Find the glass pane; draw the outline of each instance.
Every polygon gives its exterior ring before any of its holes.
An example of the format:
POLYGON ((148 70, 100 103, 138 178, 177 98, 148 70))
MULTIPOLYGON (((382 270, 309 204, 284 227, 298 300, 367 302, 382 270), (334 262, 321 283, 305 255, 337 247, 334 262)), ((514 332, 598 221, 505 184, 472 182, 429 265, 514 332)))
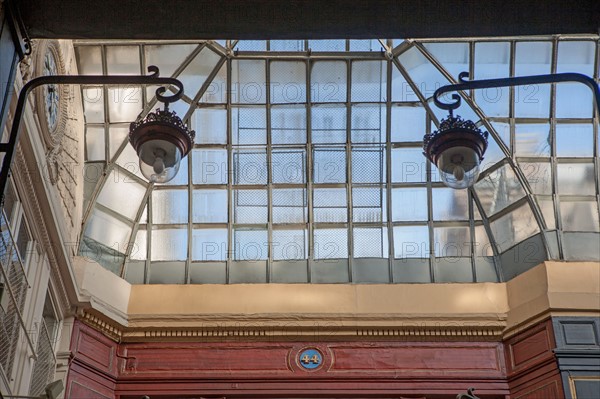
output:
POLYGON ((476 257, 490 257, 494 255, 492 246, 488 235, 484 226, 482 225, 475 225, 475 236, 473 240, 474 252, 476 257))
POLYGON ((244 224, 263 224, 267 223, 268 217, 268 205, 267 190, 233 190, 232 194, 233 208, 233 223, 244 224))
POLYGON ((349 40, 350 47, 350 51, 382 51, 383 49, 381 45, 377 39, 370 40, 349 40))
POLYGON ((305 40, 270 40, 269 47, 270 51, 304 51, 304 46, 305 40))
POLYGON ((218 149, 205 150, 203 149, 194 149, 192 152, 192 156, 193 184, 226 184, 228 175, 227 158, 227 151, 218 149))
MULTIPOLYGON (((217 65, 221 58, 218 54, 208 48, 204 48, 191 62, 183 71, 178 78, 183 84, 185 88, 185 95, 192 99, 194 99, 201 87, 217 65)), ((232 94, 236 92, 232 87, 232 94)))
POLYGON ((311 112, 312 134, 312 143, 346 143, 346 107, 342 105, 329 105, 327 106, 313 106, 311 112))
POLYGON ((378 227, 376 228, 354 228, 353 233, 353 241, 354 245, 353 254, 354 258, 388 258, 388 247, 387 228, 383 227, 378 227))
MULTIPOLYGON (((552 47, 551 42, 518 42, 516 45, 515 58, 515 76, 519 76, 549 74, 551 71, 552 47)), ((550 92, 550 85, 545 84, 541 85, 528 85, 515 87, 515 116, 520 117, 538 117, 543 118, 549 116, 550 104, 551 97, 550 92)))
POLYGON ((181 64, 192 52, 197 46, 196 44, 181 44, 179 45, 170 44, 166 45, 144 45, 145 57, 145 62, 147 66, 154 65, 159 67, 161 76, 172 76, 175 71, 181 64))
POLYGON ((551 197, 547 197, 536 196, 536 199, 541 211, 545 221, 547 228, 548 229, 552 230, 556 228, 556 223, 554 207, 554 203, 551 197))
POLYGON ((228 210, 227 191, 225 190, 193 190, 193 223, 227 223, 228 210))
POLYGON ((539 227, 528 204, 524 205, 492 222, 490 226, 494 236, 495 241, 502 252, 510 248, 514 245, 539 232, 539 227))
POLYGON ((347 209, 346 188, 314 188, 313 193, 314 221, 318 223, 321 222, 325 223, 346 222, 347 220, 347 209))
POLYGON ((594 137, 593 126, 590 124, 556 124, 556 146, 557 156, 562 157, 593 157, 593 135, 594 137))
POLYGON ((563 230, 568 231, 591 231, 596 232, 600 231, 600 224, 597 205, 596 201, 569 201, 561 198, 560 203, 561 218, 563 230))
POLYGON ((188 223, 188 190, 158 190, 154 189, 152 193, 152 223, 157 224, 169 224, 188 223))
POLYGON ((386 181, 386 155, 384 146, 379 146, 375 147, 352 147, 352 183, 381 183, 386 181))
POLYGON ((354 186, 352 190, 353 216, 353 222, 363 223, 384 222, 387 220, 386 191, 385 187, 381 186, 367 187, 358 187, 354 186))
POLYGON ((430 253, 429 236, 429 230, 427 226, 396 226, 393 228, 394 242, 394 258, 428 258, 430 253))
POLYGON ((85 122, 88 123, 104 123, 104 92, 102 87, 84 87, 82 90, 82 97, 84 110, 85 122))
POLYGON ((265 61, 261 60, 234 60, 232 63, 232 96, 231 101, 234 103, 265 103, 266 99, 266 70, 265 61))
POLYGON ((86 75, 102 75, 102 57, 101 50, 100 46, 79 46, 76 48, 76 52, 78 60, 78 70, 79 74, 86 75))
MULTIPOLYGON (((109 142, 109 156, 112 161, 116 153, 123 143, 128 142, 129 126, 109 125, 109 137, 108 135, 109 142)), ((124 145, 129 145, 128 143, 124 145)))
POLYGON ((328 39, 326 40, 309 40, 309 49, 313 51, 318 51, 335 52, 346 51, 346 40, 334 40, 328 39))
POLYGON ((273 260, 299 260, 308 258, 308 237, 306 229, 291 229, 289 230, 273 230, 272 236, 273 260))
POLYGON ((525 196, 525 191, 515 175, 512 169, 509 165, 504 165, 475 184, 475 190, 485 212, 488 217, 496 213, 525 196))
POLYGON ((111 123, 122 122, 133 122, 141 112, 143 107, 141 87, 129 85, 114 87, 109 87, 108 92, 108 102, 109 120, 111 123))
POLYGON ((105 132, 104 127, 99 127, 87 126, 86 131, 86 161, 105 160, 105 132))
POLYGON ((464 71, 469 72, 469 43, 425 43, 424 46, 441 64, 446 71, 456 80, 458 80, 458 75, 464 71))
POLYGON ((97 199, 97 202, 125 216, 130 219, 134 220, 146 191, 145 187, 122 175, 116 170, 109 175, 97 199))
POLYGON ((356 61, 352 63, 352 76, 351 101, 356 102, 382 102, 387 100, 386 89, 387 63, 382 61, 356 61))
POLYGON ((301 184, 305 182, 306 172, 305 149, 281 148, 274 148, 271 155, 272 161, 272 183, 295 184, 301 184))
MULTIPOLYGON (((593 98, 592 93, 589 88, 584 85, 576 83, 569 83, 567 84, 558 84, 556 90, 556 115, 558 118, 569 117, 578 117, 587 118, 592 117, 593 111, 593 98)), ((591 41, 559 41, 558 48, 557 73, 566 72, 575 72, 591 76, 594 74, 595 43, 591 41)))
POLYGON ((267 162, 266 151, 263 149, 253 149, 243 150, 239 149, 233 151, 233 176, 234 184, 245 185, 243 184, 254 185, 263 185, 267 184, 267 162))
POLYGON ((234 229, 233 233, 234 237, 234 260, 264 260, 268 258, 268 235, 266 230, 256 230, 234 229))
POLYGON ((348 257, 348 231, 344 228, 339 228, 335 229, 314 229, 314 259, 343 259, 348 257))
POLYGON ((394 148, 392 151, 392 181, 400 183, 417 182, 426 182, 427 172, 426 165, 427 161, 425 157, 423 156, 421 148, 394 148))
POLYGON ((385 143, 386 139, 386 109, 385 105, 356 105, 352 107, 351 138, 352 142, 357 143, 385 143))
POLYGON ((313 149, 313 181, 316 183, 346 183, 346 152, 344 147, 318 147, 313 149))
POLYGON ((271 108, 271 141, 273 145, 297 144, 301 144, 306 143, 306 139, 307 119, 305 106, 275 106, 271 108))
POLYGON ((127 246, 127 245, 131 231, 131 226, 125 222, 121 221, 101 210, 97 208, 94 208, 86 226, 85 235, 93 240, 117 251, 123 253, 127 246))
POLYGON ((136 235, 136 238, 132 247, 130 255, 130 259, 137 260, 146 260, 147 256, 147 231, 144 229, 139 229, 136 235))
POLYGON ((584 195, 595 195, 595 182, 594 165, 591 163, 559 163, 557 166, 558 188, 558 194, 584 195))
POLYGON ((305 189, 272 189, 272 211, 273 223, 304 223, 307 219, 307 214, 306 193, 305 189))
POLYGON ((275 61, 270 63, 270 85, 271 103, 306 103, 306 64, 303 62, 291 61, 281 62, 275 61))
POLYGON ((391 111, 391 142, 412 142, 414 141, 421 142, 426 132, 426 114, 425 109, 421 106, 392 106, 391 111))
POLYGON ((152 230, 152 237, 151 260, 185 260, 187 257, 188 248, 187 233, 187 228, 170 228, 166 229, 156 229, 152 230))
POLYGON ((145 71, 141 71, 140 62, 140 50, 138 46, 107 46, 106 51, 107 73, 110 75, 121 75, 125 74, 130 75, 138 75, 141 73, 145 73, 145 71))
POLYGON ((345 102, 347 95, 347 63, 343 61, 318 61, 313 64, 311 72, 311 100, 313 103, 324 102, 345 102))
POLYGON ((592 91, 586 86, 579 83, 562 83, 556 85, 556 118, 591 118, 593 115, 593 109, 594 103, 592 91))
MULTIPOLYGON (((469 219, 467 190, 457 190, 449 188, 432 188, 432 200, 433 220, 467 220, 469 219)), ((424 206, 424 202, 418 205, 424 206)))
POLYGON ((186 262, 151 262, 149 269, 149 284, 185 284, 185 270, 186 262))
POLYGON ((550 128, 549 124, 515 124, 515 154, 518 156, 550 156, 551 150, 551 141, 550 128))
POLYGON ((447 80, 438 69, 434 67, 424 55, 415 47, 414 47, 401 54, 398 58, 400 62, 407 72, 419 91, 422 93, 425 98, 430 98, 438 87, 448 84, 447 80))
POLYGON ((471 239, 470 234, 470 230, 468 226, 458 226, 456 227, 438 227, 434 228, 434 252, 436 257, 470 257, 470 245, 471 239))
POLYGON ((195 140, 196 144, 227 144, 227 113, 226 109, 214 108, 200 108, 195 111, 193 115, 193 127, 197 132, 195 140))
POLYGON ((428 209, 427 205, 428 201, 426 188, 394 188, 392 191, 392 221, 426 221, 428 218, 428 209))
POLYGON ((192 259, 196 261, 204 261, 227 260, 227 228, 216 228, 214 229, 194 229, 192 233, 192 244, 193 248, 192 255, 192 259))
POLYGON ((595 44, 593 41, 559 41, 558 46, 557 73, 568 72, 575 72, 591 76, 594 72, 595 44))
POLYGON ((519 162, 519 166, 528 182, 534 194, 552 194, 552 185, 551 166, 549 162, 519 162))
POLYGON ((266 108, 262 107, 234 107, 231 112, 232 118, 231 124, 232 134, 232 143, 235 145, 249 145, 266 144, 266 108))
POLYGON ((212 80, 209 84, 205 92, 202 96, 199 102, 202 103, 226 103, 227 99, 227 69, 227 63, 224 63, 219 70, 212 80))
POLYGON ((240 50, 241 51, 266 51, 267 47, 267 42, 264 40, 240 40, 236 45, 236 49, 240 50))

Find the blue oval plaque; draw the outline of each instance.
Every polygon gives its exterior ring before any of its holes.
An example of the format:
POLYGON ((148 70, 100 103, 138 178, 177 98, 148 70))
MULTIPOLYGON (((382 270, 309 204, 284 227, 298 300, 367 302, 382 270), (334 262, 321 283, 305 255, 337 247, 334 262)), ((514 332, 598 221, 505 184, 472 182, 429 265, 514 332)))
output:
POLYGON ((315 369, 319 367, 322 363, 322 355, 318 350, 314 349, 307 349, 299 353, 299 363, 303 368, 308 369, 315 369))

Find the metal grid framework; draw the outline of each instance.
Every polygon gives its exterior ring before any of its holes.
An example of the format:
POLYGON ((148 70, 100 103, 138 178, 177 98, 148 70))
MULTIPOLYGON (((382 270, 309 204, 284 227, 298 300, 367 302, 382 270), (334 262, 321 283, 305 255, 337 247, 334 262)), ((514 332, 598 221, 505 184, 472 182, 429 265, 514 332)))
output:
POLYGON ((468 71, 475 79, 559 72, 580 72, 598 78, 598 36, 559 37, 555 36, 452 40, 387 40, 160 42, 75 42, 80 73, 143 73, 148 65, 158 65, 163 73, 183 80, 186 90, 185 101, 174 108, 198 133, 195 146, 172 183, 161 186, 148 184, 139 174, 136 155, 126 142, 127 123, 156 106, 152 88, 122 87, 82 88, 86 121, 86 151, 84 231, 80 252, 134 283, 259 282, 326 282, 318 277, 327 267, 346 268, 347 275, 331 282, 389 282, 504 281, 499 255, 538 233, 547 259, 565 259, 563 237, 568 232, 598 232, 599 190, 598 120, 588 90, 568 84, 496 89, 462 94, 463 104, 456 113, 475 121, 490 133, 490 144, 478 183, 471 190, 457 191, 446 188, 421 153, 422 135, 434 129, 445 113, 431 104, 432 93, 441 85, 454 82, 459 72, 468 71), (409 278, 401 271, 413 268, 409 278), (371 281, 365 274, 380 275, 371 281))
POLYGON ((36 396, 43 394, 45 389, 46 385, 52 381, 54 377, 56 364, 56 358, 55 349, 59 325, 50 296, 47 293, 44 305, 42 320, 41 318, 37 334, 37 351, 36 349, 37 358, 34 364, 30 384, 29 395, 36 396))

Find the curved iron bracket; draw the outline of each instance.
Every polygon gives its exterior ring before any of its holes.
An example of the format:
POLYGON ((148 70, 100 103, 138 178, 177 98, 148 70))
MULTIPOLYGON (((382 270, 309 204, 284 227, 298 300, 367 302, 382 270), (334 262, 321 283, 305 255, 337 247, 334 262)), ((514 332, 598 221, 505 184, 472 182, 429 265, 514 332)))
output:
POLYGON ((569 82, 576 82, 584 84, 592 90, 594 97, 597 112, 600 114, 600 89, 592 77, 577 73, 562 73, 505 78, 476 80, 468 80, 469 76, 469 72, 461 72, 458 77, 459 83, 443 86, 437 89, 434 93, 433 98, 434 102, 437 107, 449 111, 452 115, 452 111, 458 108, 461 103, 461 97, 457 94, 452 95, 452 102, 445 103, 439 98, 446 93, 465 90, 504 87, 532 85, 533 84, 543 84, 569 82))
POLYGON ((167 105, 180 99, 184 93, 184 88, 182 82, 177 79, 169 77, 160 77, 159 68, 155 66, 148 66, 149 75, 61 75, 41 76, 33 79, 26 83, 20 91, 13 119, 13 123, 10 134, 8 143, 0 143, 0 154, 5 153, 0 172, 0 207, 3 203, 5 190, 7 183, 10 168, 18 140, 20 129, 20 124, 23 116, 27 98, 30 92, 37 87, 45 85, 64 85, 68 84, 91 85, 146 85, 161 86, 156 91, 156 98, 167 105), (164 95, 168 86, 174 86, 178 89, 173 95, 164 95))
POLYGON ((468 393, 458 394, 456 398, 459 399, 481 399, 473 393, 475 390, 475 388, 469 388, 468 387, 467 392, 468 393))

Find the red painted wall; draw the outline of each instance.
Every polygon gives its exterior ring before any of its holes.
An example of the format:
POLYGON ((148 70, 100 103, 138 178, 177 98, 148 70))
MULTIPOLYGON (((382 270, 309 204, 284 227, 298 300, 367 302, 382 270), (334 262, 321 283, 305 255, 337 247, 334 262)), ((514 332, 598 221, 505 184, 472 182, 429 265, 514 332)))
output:
POLYGON ((152 399, 166 398, 235 397, 269 398, 298 397, 361 397, 454 398, 469 387, 477 388, 475 393, 482 398, 542 398, 563 397, 555 358, 550 349, 554 347, 551 324, 545 322, 508 340, 505 344, 500 342, 401 342, 387 341, 365 342, 255 342, 211 342, 117 343, 78 321, 74 327, 71 345, 73 356, 66 388, 67 398, 110 398, 127 399, 150 395, 152 399), (297 357, 305 348, 316 348, 322 355, 322 365, 314 370, 303 369, 297 357))

